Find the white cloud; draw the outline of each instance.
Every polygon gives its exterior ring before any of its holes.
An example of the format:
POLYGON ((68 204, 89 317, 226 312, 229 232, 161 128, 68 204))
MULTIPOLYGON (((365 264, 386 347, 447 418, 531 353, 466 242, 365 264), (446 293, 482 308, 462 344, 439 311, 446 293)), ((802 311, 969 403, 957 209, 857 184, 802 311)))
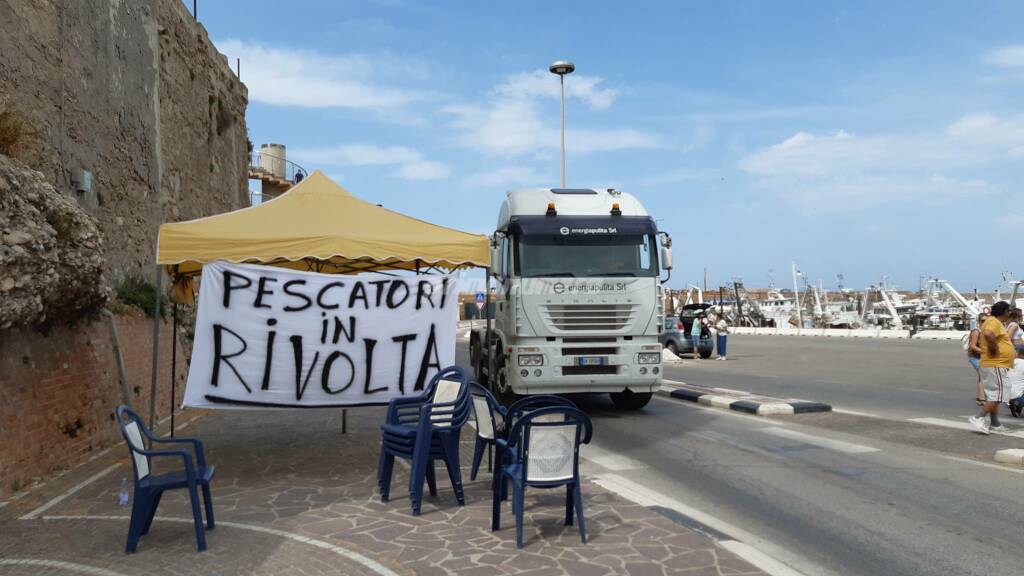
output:
POLYGON ((516 165, 512 166, 505 166, 472 174, 467 177, 466 183, 471 186, 489 189, 500 189, 516 187, 541 186, 551 181, 550 177, 544 175, 530 167, 516 165))
POLYGON ((982 60, 989 65, 1002 68, 1019 68, 1024 67, 1024 44, 1015 44, 1006 46, 989 51, 983 55, 982 60))
MULTIPOLYGON (((488 155, 509 157, 539 153, 560 148, 560 129, 541 121, 534 100, 501 99, 486 106, 453 106, 443 109, 453 118, 452 126, 460 130, 458 141, 463 146, 477 150, 488 155)), ((653 134, 631 129, 567 129, 566 134, 567 155, 587 155, 595 152, 643 148, 656 148, 662 145, 659 138, 653 134)))
MULTIPOLYGON (((541 98, 560 99, 561 90, 558 78, 546 70, 537 70, 529 73, 519 73, 507 77, 494 88, 494 93, 502 97, 517 99, 526 99, 541 98)), ((598 76, 574 75, 568 77, 565 83, 566 99, 579 98, 595 109, 607 109, 613 104, 618 94, 617 90, 597 87, 604 80, 598 76)))
POLYGON ((415 71, 395 57, 354 54, 335 56, 309 51, 275 47, 233 39, 216 42, 218 49, 229 57, 229 62, 241 57, 242 66, 241 78, 248 88, 250 100, 274 105, 319 108, 347 108, 381 110, 393 109, 424 98, 423 92, 387 85, 387 79, 393 79, 395 83, 406 83, 402 71, 415 71))
POLYGON ((878 134, 859 136, 842 130, 829 134, 798 133, 778 143, 759 150, 740 161, 738 168, 756 177, 762 187, 791 199, 806 209, 817 211, 833 211, 909 200, 987 193, 997 189, 985 180, 963 173, 1011 158, 1024 144, 1024 116, 1002 117, 980 114, 965 116, 941 132, 920 134, 878 134))
POLYGON ((438 162, 426 160, 420 152, 414 149, 402 146, 383 147, 370 144, 351 144, 332 147, 308 148, 293 148, 289 155, 305 165, 348 166, 399 166, 398 171, 393 175, 406 180, 433 180, 447 178, 451 171, 449 166, 438 162))
POLYGON ((448 177, 451 170, 447 165, 438 162, 428 161, 419 161, 402 165, 399 170, 398 176, 406 180, 433 180, 444 179, 448 177))

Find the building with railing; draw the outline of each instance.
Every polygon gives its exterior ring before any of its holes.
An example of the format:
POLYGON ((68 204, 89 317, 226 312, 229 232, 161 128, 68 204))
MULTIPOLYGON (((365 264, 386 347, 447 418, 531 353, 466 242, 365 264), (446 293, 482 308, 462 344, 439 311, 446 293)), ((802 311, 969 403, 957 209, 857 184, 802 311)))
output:
POLYGON ((308 174, 306 170, 295 163, 287 160, 285 145, 272 143, 261 145, 259 151, 252 151, 250 155, 248 171, 250 179, 259 180, 261 184, 260 192, 250 191, 250 204, 257 204, 269 200, 282 194, 299 182, 308 174))

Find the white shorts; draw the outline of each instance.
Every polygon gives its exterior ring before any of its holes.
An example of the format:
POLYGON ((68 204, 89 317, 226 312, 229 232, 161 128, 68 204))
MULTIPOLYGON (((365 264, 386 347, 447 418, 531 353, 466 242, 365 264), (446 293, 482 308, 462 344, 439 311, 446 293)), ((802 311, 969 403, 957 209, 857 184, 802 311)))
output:
POLYGON ((1009 381, 1007 377, 1009 369, 1000 367, 980 367, 980 374, 984 392, 985 400, 989 402, 1003 402, 1009 399, 1009 381))

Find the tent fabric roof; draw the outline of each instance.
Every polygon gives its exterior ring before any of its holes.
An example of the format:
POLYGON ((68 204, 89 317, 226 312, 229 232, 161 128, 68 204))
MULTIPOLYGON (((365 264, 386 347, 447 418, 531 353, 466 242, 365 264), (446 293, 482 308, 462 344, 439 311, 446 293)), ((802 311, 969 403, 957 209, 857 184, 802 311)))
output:
POLYGON ((422 221, 360 200, 317 170, 283 195, 259 205, 195 220, 160 225, 156 264, 174 266, 177 274, 196 274, 207 263, 218 260, 266 264, 322 272, 353 273, 384 268, 414 269, 421 265, 451 269, 490 265, 487 236, 467 233, 422 221))

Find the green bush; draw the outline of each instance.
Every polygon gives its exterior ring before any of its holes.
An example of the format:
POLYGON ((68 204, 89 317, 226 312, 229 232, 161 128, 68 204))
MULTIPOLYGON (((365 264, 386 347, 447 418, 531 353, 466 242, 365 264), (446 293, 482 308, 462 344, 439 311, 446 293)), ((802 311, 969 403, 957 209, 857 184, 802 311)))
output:
MULTIPOLYGON (((124 304, 135 307, 141 310, 151 317, 154 315, 154 310, 155 290, 154 285, 146 281, 136 277, 128 277, 116 287, 117 298, 124 304)), ((168 303, 168 298, 162 294, 160 298, 159 311, 160 316, 165 316, 168 303)))

